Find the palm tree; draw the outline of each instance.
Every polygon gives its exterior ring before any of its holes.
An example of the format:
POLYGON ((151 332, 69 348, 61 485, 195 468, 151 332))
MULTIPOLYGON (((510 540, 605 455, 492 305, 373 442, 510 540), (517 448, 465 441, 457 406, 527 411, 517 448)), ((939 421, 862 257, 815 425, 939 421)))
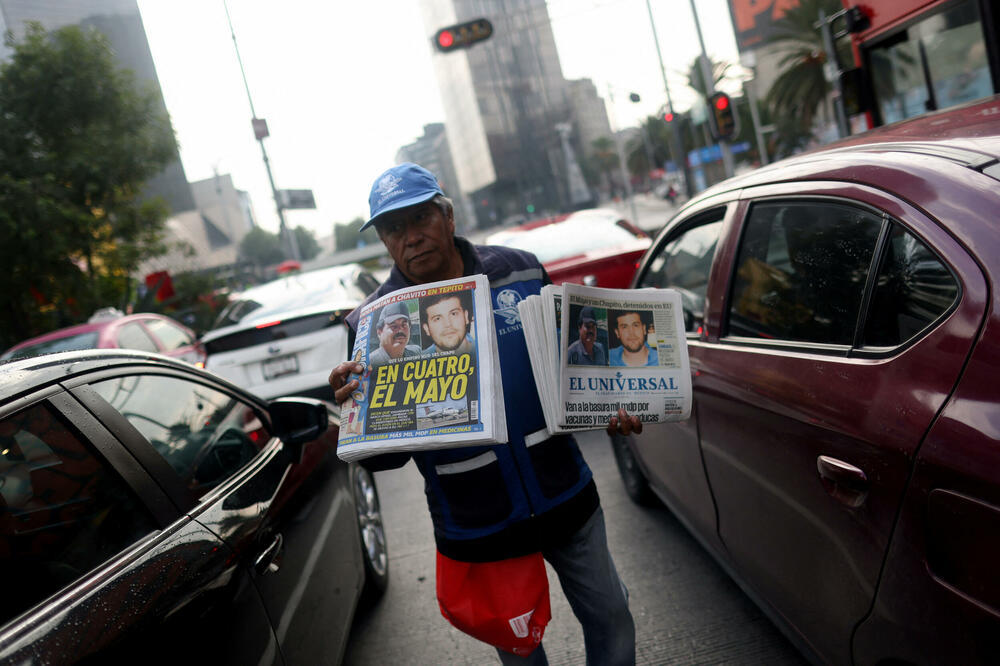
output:
POLYGON ((787 9, 783 17, 775 22, 776 33, 766 43, 782 46, 785 52, 777 66, 783 71, 775 80, 766 97, 766 102, 774 114, 779 128, 784 127, 789 135, 782 143, 799 144, 811 137, 813 124, 818 111, 830 93, 830 86, 824 74, 824 68, 827 58, 820 29, 815 26, 821 9, 829 15, 842 8, 840 0, 801 0, 797 7, 787 9))
MULTIPOLYGON (((703 98, 707 98, 707 88, 705 84, 699 56, 694 59, 689 66, 687 74, 687 84, 703 98)), ((733 77, 733 64, 725 61, 714 61, 710 61, 713 81, 713 89, 718 90, 722 82, 733 77)))

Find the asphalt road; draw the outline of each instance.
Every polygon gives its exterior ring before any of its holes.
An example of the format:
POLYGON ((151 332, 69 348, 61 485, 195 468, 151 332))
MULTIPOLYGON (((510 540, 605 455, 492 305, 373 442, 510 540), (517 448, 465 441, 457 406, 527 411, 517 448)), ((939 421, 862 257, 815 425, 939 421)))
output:
MULTIPOLYGON (((630 605, 637 628, 637 663, 641 665, 680 664, 806 664, 805 660, 665 508, 640 508, 627 499, 605 434, 594 432, 578 437, 585 456, 593 470, 605 512, 611 551, 621 576, 630 591, 630 605)), ((396 664, 433 665, 453 664, 472 665, 500 663, 493 649, 457 631, 440 615, 435 596, 435 552, 431 523, 424 498, 422 480, 412 462, 402 469, 376 475, 385 520, 390 558, 390 585, 384 597, 372 608, 358 610, 343 663, 355 666, 396 664)), ((552 618, 543 639, 550 665, 584 665, 583 634, 550 568, 552 618)))

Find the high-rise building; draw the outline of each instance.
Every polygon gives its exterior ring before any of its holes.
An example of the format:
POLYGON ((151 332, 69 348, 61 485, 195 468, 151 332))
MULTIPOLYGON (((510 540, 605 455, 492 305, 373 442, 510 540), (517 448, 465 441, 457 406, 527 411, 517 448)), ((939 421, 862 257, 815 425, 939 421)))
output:
POLYGON ((591 153, 593 141, 602 138, 610 138, 612 134, 606 108, 603 99, 598 95, 597 90, 590 78, 567 81, 573 116, 572 120, 575 127, 581 153, 585 155, 591 153))
MULTIPOLYGON (((74 24, 97 29, 106 36, 121 67, 131 69, 138 80, 151 82, 157 94, 161 109, 167 113, 136 0, 0 0, 0 32, 10 31, 16 39, 25 35, 25 22, 36 21, 49 31, 74 24)), ((174 158, 163 170, 147 182, 147 191, 150 195, 164 197, 173 213, 194 210, 195 204, 176 147, 174 158)), ((0 60, 9 57, 9 50, 0 46, 0 60)))
POLYGON ((433 61, 445 113, 445 126, 460 188, 470 196, 481 225, 513 216, 567 208, 570 202, 565 155, 557 126, 572 120, 567 82, 563 76, 545 0, 420 0, 428 36, 443 26, 487 16, 495 27, 491 39, 464 50, 434 54, 433 61))
POLYGON ((434 173, 446 196, 451 198, 456 208, 456 229, 460 232, 466 232, 477 226, 477 220, 468 198, 460 187, 445 128, 444 123, 431 123, 424 126, 424 134, 412 143, 397 150, 396 159, 398 163, 409 162, 420 164, 434 173))

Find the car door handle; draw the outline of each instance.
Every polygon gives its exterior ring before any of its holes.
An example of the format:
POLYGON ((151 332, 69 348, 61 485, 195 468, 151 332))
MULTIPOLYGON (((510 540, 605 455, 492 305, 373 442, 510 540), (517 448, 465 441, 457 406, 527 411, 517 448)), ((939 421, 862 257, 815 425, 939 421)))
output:
POLYGON ((283 551, 283 537, 280 533, 275 535, 273 541, 259 554, 254 563, 254 569, 260 575, 277 572, 280 568, 283 551))
POLYGON ((869 483, 866 474, 860 468, 830 456, 820 455, 817 459, 817 470, 824 488, 827 493, 839 502, 851 508, 856 508, 862 505, 868 496, 869 483))

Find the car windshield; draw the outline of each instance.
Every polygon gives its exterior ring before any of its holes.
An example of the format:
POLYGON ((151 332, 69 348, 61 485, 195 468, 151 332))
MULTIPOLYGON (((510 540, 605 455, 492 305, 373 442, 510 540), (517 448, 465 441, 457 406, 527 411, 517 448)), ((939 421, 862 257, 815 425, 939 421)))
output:
POLYGON ((249 318, 255 321, 281 317, 308 309, 317 310, 327 307, 338 308, 361 302, 367 296, 369 275, 353 267, 338 266, 333 268, 295 274, 249 289, 240 294, 225 308, 216 321, 213 330, 243 322, 249 318))
POLYGON ((31 357, 43 354, 65 351, 69 351, 96 348, 99 336, 96 330, 60 338, 48 340, 5 352, 0 358, 0 360, 7 360, 31 357))
POLYGON ((637 237, 626 229, 607 220, 582 218, 568 220, 520 232, 502 232, 488 239, 489 244, 497 244, 532 252, 544 263, 597 250, 605 249, 634 242, 637 237))

